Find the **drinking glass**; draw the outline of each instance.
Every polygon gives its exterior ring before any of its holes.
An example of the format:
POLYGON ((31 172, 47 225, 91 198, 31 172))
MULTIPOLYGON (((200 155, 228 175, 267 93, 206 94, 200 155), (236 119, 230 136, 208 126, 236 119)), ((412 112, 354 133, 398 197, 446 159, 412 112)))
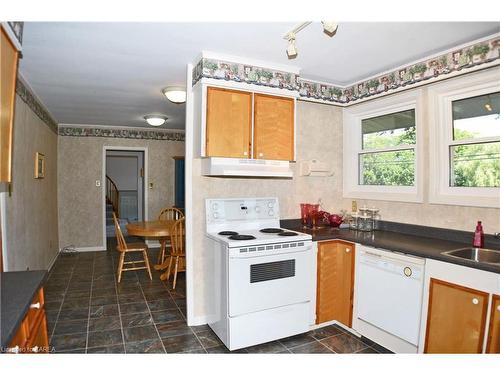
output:
POLYGON ((301 219, 303 229, 308 228, 308 219, 310 204, 305 203, 301 203, 300 205, 301 213, 301 219))
POLYGON ((313 231, 320 228, 317 225, 319 208, 319 204, 311 204, 309 214, 310 218, 313 231))

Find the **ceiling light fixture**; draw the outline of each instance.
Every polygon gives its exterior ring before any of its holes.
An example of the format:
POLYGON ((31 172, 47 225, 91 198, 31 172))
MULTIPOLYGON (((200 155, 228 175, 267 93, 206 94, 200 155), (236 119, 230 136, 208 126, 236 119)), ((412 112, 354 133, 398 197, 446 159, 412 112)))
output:
POLYGON ((174 103, 178 104, 186 102, 186 91, 184 87, 178 86, 169 86, 163 89, 162 88, 162 93, 166 96, 168 100, 174 103))
POLYGON ((167 118, 166 116, 158 115, 146 115, 148 116, 144 116, 144 118, 149 125, 154 126, 160 126, 162 125, 166 122, 167 118))
MULTIPOLYGON (((313 22, 309 21, 308 22, 304 22, 298 25, 293 29, 285 34, 283 38, 288 41, 288 46, 286 50, 287 55, 289 59, 293 59, 297 57, 298 53, 295 43, 296 41, 296 34, 311 24, 313 22)), ((323 28, 324 33, 331 37, 334 36, 338 28, 338 24, 334 22, 321 21, 323 28)))

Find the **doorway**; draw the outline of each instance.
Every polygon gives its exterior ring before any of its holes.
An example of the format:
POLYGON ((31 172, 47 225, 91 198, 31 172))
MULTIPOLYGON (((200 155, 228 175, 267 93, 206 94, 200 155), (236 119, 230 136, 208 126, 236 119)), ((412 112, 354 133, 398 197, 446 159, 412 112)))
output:
POLYGON ((117 215, 124 235, 127 235, 126 230, 126 224, 138 221, 143 221, 146 216, 145 211, 146 200, 145 199, 145 151, 141 150, 119 149, 105 149, 105 178, 104 182, 105 198, 105 208, 106 238, 115 237, 115 230, 112 215, 113 210, 117 215))

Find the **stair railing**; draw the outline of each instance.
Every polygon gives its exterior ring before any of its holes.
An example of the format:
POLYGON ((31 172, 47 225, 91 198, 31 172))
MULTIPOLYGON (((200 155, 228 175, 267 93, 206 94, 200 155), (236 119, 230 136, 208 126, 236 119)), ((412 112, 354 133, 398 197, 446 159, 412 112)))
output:
POLYGON ((119 211, 120 193, 114 181, 107 175, 106 176, 106 201, 107 203, 112 205, 114 213, 115 212, 118 218, 119 217, 120 217, 119 211))

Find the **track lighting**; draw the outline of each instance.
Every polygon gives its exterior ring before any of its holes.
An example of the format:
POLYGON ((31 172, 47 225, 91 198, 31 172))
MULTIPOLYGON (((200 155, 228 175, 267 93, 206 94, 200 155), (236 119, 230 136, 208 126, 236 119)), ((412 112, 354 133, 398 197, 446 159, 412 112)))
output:
MULTIPOLYGON (((293 59, 297 57, 298 53, 295 43, 296 41, 296 34, 312 23, 311 21, 307 21, 309 22, 304 22, 300 24, 290 31, 285 34, 283 38, 288 41, 288 45, 286 51, 288 59, 293 59)), ((334 36, 338 28, 338 24, 334 22, 321 21, 323 27, 323 31, 330 37, 334 36)))
POLYGON ((338 27, 338 24, 334 22, 330 22, 322 21, 323 28, 325 33, 330 36, 330 37, 334 35, 338 27))
POLYGON ((288 40, 289 43, 287 48, 286 51, 288 58, 291 59, 295 58, 297 55, 297 50, 295 44, 295 35, 293 34, 291 34, 289 39, 288 40))

